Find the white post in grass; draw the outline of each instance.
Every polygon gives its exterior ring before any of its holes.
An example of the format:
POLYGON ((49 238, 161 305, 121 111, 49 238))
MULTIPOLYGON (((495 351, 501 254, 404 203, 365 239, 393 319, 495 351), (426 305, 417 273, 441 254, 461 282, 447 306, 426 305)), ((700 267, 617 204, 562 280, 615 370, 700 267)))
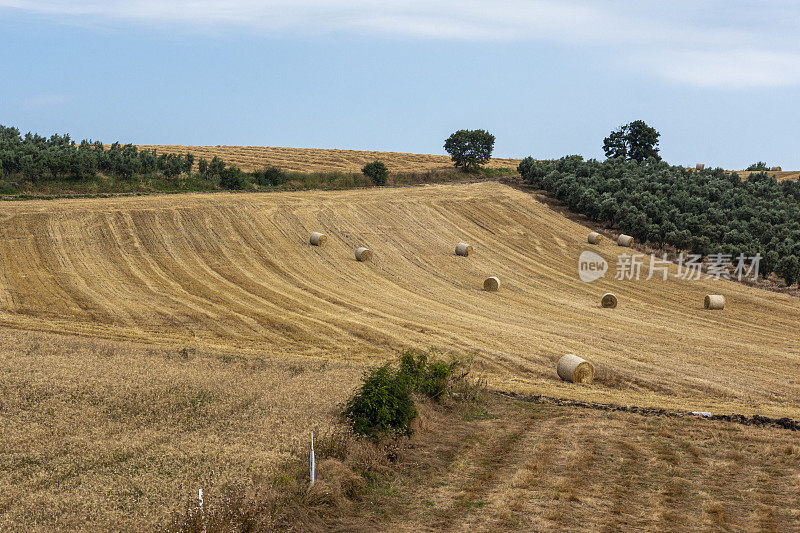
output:
POLYGON ((310 461, 310 483, 313 485, 315 482, 315 464, 314 441, 314 434, 312 430, 311 434, 311 438, 310 461))
POLYGON ((202 529, 203 533, 206 533, 206 527, 204 509, 203 494, 203 490, 201 487, 198 494, 199 506, 201 515, 202 529))

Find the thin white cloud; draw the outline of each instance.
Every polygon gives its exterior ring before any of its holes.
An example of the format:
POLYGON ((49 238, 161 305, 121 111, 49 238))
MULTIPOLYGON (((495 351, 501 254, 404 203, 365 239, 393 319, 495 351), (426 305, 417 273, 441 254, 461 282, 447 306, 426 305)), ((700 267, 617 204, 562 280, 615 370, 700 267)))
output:
POLYGON ((600 3, 583 0, 404 0, 276 0, 268 1, 246 0, 68 0, 0 0, 0 8, 71 19, 121 22, 135 21, 158 27, 175 25, 199 29, 245 28, 259 33, 323 34, 340 33, 447 40, 487 40, 547 42, 602 50, 621 64, 678 83, 709 87, 767 87, 800 85, 800 40, 795 38, 795 29, 800 21, 800 11, 793 0, 748 1, 744 0, 674 0, 670 2, 655 0, 608 0, 600 3))
POLYGON ((26 109, 35 110, 43 109, 60 106, 70 101, 71 97, 65 94, 38 94, 24 97, 21 102, 22 107, 26 109))
POLYGON ((776 87, 800 85, 800 54, 794 54, 754 49, 732 50, 724 51, 708 51, 668 52, 661 55, 657 63, 658 72, 666 78, 702 87, 717 87, 722 86, 734 88, 776 87))

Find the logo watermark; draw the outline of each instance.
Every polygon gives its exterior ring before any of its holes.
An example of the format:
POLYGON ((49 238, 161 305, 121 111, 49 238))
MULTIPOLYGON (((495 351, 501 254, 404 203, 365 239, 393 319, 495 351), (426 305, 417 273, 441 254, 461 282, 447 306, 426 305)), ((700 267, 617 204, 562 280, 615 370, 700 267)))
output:
POLYGON ((588 283, 592 282, 604 277, 609 267, 608 262, 600 255, 592 251, 587 250, 581 253, 578 263, 578 272, 581 280, 588 283))
MULTIPOLYGON (((704 259, 700 254, 681 254, 673 261, 669 260, 666 253, 659 257, 654 254, 626 254, 617 255, 614 279, 620 281, 633 281, 657 279, 667 281, 669 277, 693 281, 702 279, 711 280, 736 280, 741 281, 747 279, 754 281, 758 278, 761 255, 749 256, 741 254, 735 257, 731 254, 711 254, 704 259), (677 268, 670 274, 670 267, 677 268)), ((590 283, 604 277, 609 268, 608 262, 596 252, 586 250, 581 253, 578 262, 578 273, 581 280, 590 283)))

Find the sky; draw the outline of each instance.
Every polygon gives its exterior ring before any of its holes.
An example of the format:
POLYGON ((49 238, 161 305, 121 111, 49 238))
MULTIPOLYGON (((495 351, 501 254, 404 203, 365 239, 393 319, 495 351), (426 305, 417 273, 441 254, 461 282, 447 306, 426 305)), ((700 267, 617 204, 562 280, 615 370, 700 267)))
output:
POLYGON ((553 158, 574 154, 603 159, 602 138, 619 126, 640 118, 661 132, 661 155, 670 163, 740 169, 758 160, 789 169, 800 169, 800 2, 793 0, 610 0, 602 1, 500 0, 488 1, 347 0, 216 1, 208 0, 0 0, 0 123, 43 134, 70 133, 73 138, 153 144, 285 146, 443 153, 443 140, 456 129, 486 129, 496 135, 495 156, 553 158))

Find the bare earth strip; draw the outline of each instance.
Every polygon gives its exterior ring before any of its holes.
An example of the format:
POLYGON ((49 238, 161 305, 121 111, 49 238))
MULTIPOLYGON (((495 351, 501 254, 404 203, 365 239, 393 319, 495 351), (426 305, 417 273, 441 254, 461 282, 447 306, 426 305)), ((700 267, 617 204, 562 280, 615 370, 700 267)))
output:
MULTIPOLYGON (((306 355, 353 361, 383 359, 402 347, 430 347, 477 355, 479 367, 496 388, 601 402, 800 418, 800 352, 797 328, 800 318, 797 299, 725 281, 616 281, 610 278, 587 285, 577 278, 577 256, 586 248, 587 228, 564 218, 523 192, 491 182, 475 184, 358 191, 163 196, 30 202, 2 205, 0 233, 0 326, 210 350, 235 350, 249 357, 306 355), (560 383, 554 372, 557 357, 572 352, 593 360, 600 370, 600 382, 588 388, 560 383), (710 292, 726 295, 726 310, 714 313, 703 309, 703 297, 710 292), (616 292, 621 302, 617 309, 600 309, 599 298, 606 291, 616 292), (363 244, 375 250, 372 263, 357 263, 352 251, 363 244), (500 293, 483 292, 483 278, 497 275, 503 284, 500 293), (308 246, 311 231, 323 231, 330 237, 325 248, 308 246), (471 242, 476 252, 466 258, 453 255, 459 241, 471 242)), ((592 248, 613 263, 622 249, 608 242, 592 248)))

